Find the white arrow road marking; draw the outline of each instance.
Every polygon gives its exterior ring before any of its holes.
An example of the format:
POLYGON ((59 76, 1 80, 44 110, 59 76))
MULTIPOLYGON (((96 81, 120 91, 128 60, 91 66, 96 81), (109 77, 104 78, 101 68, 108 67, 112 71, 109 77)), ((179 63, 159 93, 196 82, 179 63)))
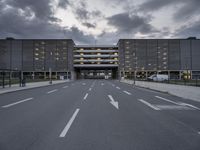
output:
POLYGON ((113 97, 110 95, 107 96, 109 97, 111 101, 109 102, 117 109, 119 109, 119 106, 117 101, 114 101, 113 97))
POLYGON ((195 109, 200 110, 200 108, 197 107, 193 105, 181 102, 175 102, 171 100, 158 96, 154 96, 157 98, 171 103, 178 105, 190 107, 195 109))
POLYGON ((159 96, 154 96, 157 98, 171 103, 178 105, 181 105, 178 103, 173 101, 159 96))
POLYGON ((126 91, 122 91, 125 93, 129 95, 131 95, 131 93, 126 91))
POLYGON ((138 99, 138 100, 151 108, 155 110, 159 110, 161 109, 153 105, 142 99, 138 99))
POLYGON ((88 94, 87 92, 83 99, 85 100, 87 98, 88 94))
POLYGON ((67 124, 61 133, 59 137, 63 138, 63 136, 64 138, 70 128, 77 115, 80 110, 81 109, 76 109, 76 110, 67 124))
POLYGON ((179 105, 186 106, 199 110, 200 110, 200 108, 197 107, 193 105, 185 103, 179 102, 178 103, 179 105))
POLYGON ((115 87, 118 89, 120 89, 120 87, 115 87))
POLYGON ((12 103, 1 107, 3 108, 7 108, 21 103, 32 100, 34 98, 28 98, 14 103, 12 103))
POLYGON ((52 90, 46 93, 48 94, 58 91, 58 89, 53 89, 55 90, 52 90))

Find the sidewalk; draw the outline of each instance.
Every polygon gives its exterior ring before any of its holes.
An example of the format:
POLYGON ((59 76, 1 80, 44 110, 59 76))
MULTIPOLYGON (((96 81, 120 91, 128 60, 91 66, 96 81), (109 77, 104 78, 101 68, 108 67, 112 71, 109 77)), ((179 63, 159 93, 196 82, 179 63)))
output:
MULTIPOLYGON (((49 81, 45 81, 41 82, 35 82, 27 83, 25 87, 19 87, 19 84, 15 84, 11 86, 13 87, 10 87, 0 88, 0 94, 8 93, 11 92, 18 91, 22 90, 35 88, 39 87, 50 86, 51 84, 49 84, 49 81)), ((70 80, 55 80, 57 81, 53 81, 52 84, 52 85, 58 84, 61 83, 70 82, 70 80)))
MULTIPOLYGON (((136 86, 147 88, 163 92, 166 92, 172 95, 173 95, 187 99, 188 99, 200 102, 200 87, 189 86, 179 85, 172 84, 160 83, 151 82, 143 81, 136 81, 136 86)), ((133 84, 134 81, 130 80, 122 80, 119 82, 123 82, 129 84, 133 84)))

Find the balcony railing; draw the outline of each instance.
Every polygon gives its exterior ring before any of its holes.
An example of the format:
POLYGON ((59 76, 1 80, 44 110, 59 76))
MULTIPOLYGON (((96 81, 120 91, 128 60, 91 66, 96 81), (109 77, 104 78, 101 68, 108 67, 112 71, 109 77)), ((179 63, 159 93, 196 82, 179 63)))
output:
POLYGON ((94 58, 110 58, 108 57, 113 58, 118 57, 118 55, 74 55, 74 57, 78 58, 82 57, 87 58, 91 57, 94 58))
POLYGON ((87 60, 89 59, 85 60, 74 60, 74 62, 118 62, 118 60, 112 60, 114 59, 109 60, 111 59, 105 59, 107 60, 103 59, 100 60, 94 59, 87 60))
POLYGON ((86 53, 95 52, 101 53, 102 51, 102 53, 113 52, 118 52, 118 50, 74 50, 74 52, 86 53))

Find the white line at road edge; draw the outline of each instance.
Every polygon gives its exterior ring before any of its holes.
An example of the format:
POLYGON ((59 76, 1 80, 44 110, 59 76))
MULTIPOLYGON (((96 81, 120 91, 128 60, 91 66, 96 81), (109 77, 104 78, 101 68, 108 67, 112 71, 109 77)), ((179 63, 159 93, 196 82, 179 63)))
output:
POLYGON ((129 95, 130 95, 132 94, 126 91, 122 91, 125 93, 129 95))
POLYGON ((77 115, 80 110, 81 109, 76 109, 76 110, 72 116, 67 124, 61 133, 59 137, 63 138, 63 136, 64 138, 70 128, 77 115))
POLYGON ((85 100, 87 98, 88 94, 87 92, 83 99, 85 100))
POLYGON ((3 108, 7 108, 18 104, 34 99, 32 98, 28 98, 14 103, 12 103, 1 107, 3 108))
POLYGON ((151 108, 155 110, 159 110, 161 109, 149 103, 142 99, 138 99, 138 100, 151 108))
POLYGON ((59 90, 55 89, 53 90, 52 90, 46 93, 49 94, 57 91, 59 90))

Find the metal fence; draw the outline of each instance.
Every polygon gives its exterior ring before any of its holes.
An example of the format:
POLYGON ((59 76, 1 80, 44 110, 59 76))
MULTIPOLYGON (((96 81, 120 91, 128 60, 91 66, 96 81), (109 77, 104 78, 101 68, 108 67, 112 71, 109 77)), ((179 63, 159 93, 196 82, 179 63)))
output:
MULTIPOLYGON (((135 80, 136 81, 144 81, 149 82, 160 83, 175 84, 180 85, 195 86, 200 87, 200 79, 191 79, 193 80, 190 79, 186 80, 188 79, 183 80, 185 79, 177 79, 179 80, 173 79, 162 81, 156 81, 143 79, 137 78, 135 80)), ((132 78, 124 78, 126 79, 133 80, 134 81, 134 79, 132 78)))
POLYGON ((0 70, 0 87, 4 88, 7 87, 11 87, 12 84, 19 84, 19 86, 22 86, 21 71, 17 70, 1 69, 0 70))

